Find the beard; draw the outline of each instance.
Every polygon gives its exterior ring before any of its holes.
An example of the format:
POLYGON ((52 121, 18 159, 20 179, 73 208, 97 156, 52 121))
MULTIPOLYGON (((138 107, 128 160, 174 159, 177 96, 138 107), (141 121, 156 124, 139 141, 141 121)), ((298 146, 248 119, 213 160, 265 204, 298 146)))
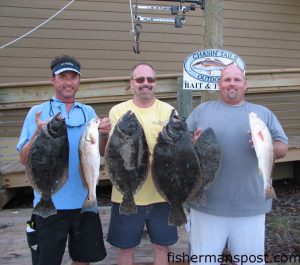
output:
POLYGON ((228 99, 237 99, 239 95, 239 91, 237 90, 228 90, 226 94, 228 99))
POLYGON ((153 87, 149 85, 144 85, 140 87, 139 88, 139 97, 144 100, 146 100, 152 98, 153 98, 154 94, 153 87))

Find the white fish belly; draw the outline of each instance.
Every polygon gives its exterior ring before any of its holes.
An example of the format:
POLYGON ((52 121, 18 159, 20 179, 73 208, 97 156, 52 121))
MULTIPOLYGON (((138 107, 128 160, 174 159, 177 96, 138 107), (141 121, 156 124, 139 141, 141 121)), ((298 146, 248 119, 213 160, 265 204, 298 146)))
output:
POLYGON ((255 113, 251 113, 249 117, 250 117, 250 127, 253 144, 258 161, 258 165, 260 173, 263 177, 264 183, 264 189, 271 185, 271 174, 272 172, 274 155, 272 138, 268 128, 265 124, 255 113))
POLYGON ((84 145, 83 147, 83 151, 81 155, 81 167, 84 180, 88 188, 89 192, 90 193, 95 191, 97 183, 98 183, 100 166, 100 156, 98 146, 84 145))

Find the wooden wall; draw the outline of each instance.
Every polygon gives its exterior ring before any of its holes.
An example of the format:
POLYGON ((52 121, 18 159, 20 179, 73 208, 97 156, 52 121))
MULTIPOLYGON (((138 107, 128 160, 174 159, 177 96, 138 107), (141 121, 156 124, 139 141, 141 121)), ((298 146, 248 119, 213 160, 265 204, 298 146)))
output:
MULTIPOLYGON (((66 53, 73 55, 81 61, 83 78, 91 78, 128 76, 131 68, 136 62, 147 61, 157 68, 159 74, 182 73, 182 63, 188 54, 201 49, 202 45, 202 10, 190 11, 187 15, 183 28, 176 28, 171 24, 143 23, 143 30, 141 34, 141 44, 142 53, 138 55, 133 53, 132 48, 134 41, 130 35, 131 25, 129 0, 77 0, 51 21, 25 38, 7 47, 0 50, 0 83, 9 83, 39 81, 46 81, 49 77, 49 63, 54 56, 66 53)), ((292 68, 299 67, 300 51, 300 0, 224 0, 224 48, 237 53, 245 59, 248 69, 259 69, 292 68)), ((0 0, 0 46, 15 39, 43 22, 69 2, 65 0, 0 0)), ((138 0, 139 4, 152 4, 170 5, 170 2, 157 2, 145 0, 138 0)), ((147 16, 172 17, 168 15, 147 13, 142 14, 147 16)))
POLYGON ((300 49, 300 0, 240 0, 230 1, 224 0, 224 47, 241 55, 245 60, 248 69, 259 69, 288 68, 299 67, 300 49))
MULTIPOLYGON (((275 113, 282 124, 288 136, 300 136, 300 68, 297 69, 273 70, 266 71, 260 70, 247 71, 248 89, 246 95, 247 100, 256 103, 264 105, 269 108, 275 113)), ((49 82, 32 82, 34 83, 4 84, 0 85, 0 114, 1 118, 0 129, 0 137, 19 137, 20 131, 25 117, 30 107, 50 99, 53 94, 53 88, 49 82)), ((129 80, 126 78, 103 78, 99 79, 82 79, 77 97, 79 101, 92 105, 100 117, 107 115, 111 107, 116 104, 132 97, 132 91, 127 89, 129 80)), ((177 79, 182 76, 174 74, 158 76, 158 82, 157 97, 177 107, 177 95, 178 83, 177 79)), ((193 108, 200 103, 201 95, 201 91, 193 91, 193 108)))

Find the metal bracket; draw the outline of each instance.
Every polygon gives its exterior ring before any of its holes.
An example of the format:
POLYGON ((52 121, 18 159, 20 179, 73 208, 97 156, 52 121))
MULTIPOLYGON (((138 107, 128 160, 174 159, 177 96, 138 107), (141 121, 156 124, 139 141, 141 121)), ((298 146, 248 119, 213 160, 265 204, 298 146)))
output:
POLYGON ((185 20, 184 16, 183 16, 178 15, 174 17, 176 18, 165 18, 151 17, 147 17, 137 16, 136 20, 143 22, 152 22, 169 23, 174 23, 175 27, 177 28, 181 28, 183 23, 185 20))
POLYGON ((151 22, 170 23, 174 23, 175 28, 182 28, 183 24, 185 21, 185 17, 187 12, 195 10, 197 4, 201 6, 201 9, 204 9, 205 0, 172 0, 174 1, 168 0, 149 0, 152 1, 157 1, 176 2, 181 3, 177 6, 174 5, 170 6, 164 6, 142 5, 138 5, 138 0, 136 0, 135 5, 131 5, 131 0, 130 1, 131 13, 132 21, 132 25, 133 29, 131 31, 135 38, 135 46, 133 46, 133 51, 138 54, 140 54, 140 49, 139 45, 140 35, 142 29, 141 22, 151 22), (137 9, 165 12, 170 12, 171 15, 175 15, 174 18, 147 17, 142 16, 138 16, 137 9), (184 6, 181 4, 186 3, 190 3, 190 6, 184 6), (133 15, 133 9, 135 10, 133 15))
POLYGON ((173 2, 188 3, 197 4, 201 6, 201 9, 204 9, 205 7, 205 0, 150 0, 148 1, 153 1, 168 2, 173 2))
POLYGON ((133 7, 138 9, 145 10, 162 11, 162 12, 166 11, 170 11, 171 14, 178 14, 179 11, 183 12, 187 12, 190 10, 195 10, 195 5, 187 6, 161 6, 143 5, 133 5, 133 7))
POLYGON ((199 2, 199 6, 200 5, 202 10, 206 9, 205 8, 205 0, 200 0, 199 2))

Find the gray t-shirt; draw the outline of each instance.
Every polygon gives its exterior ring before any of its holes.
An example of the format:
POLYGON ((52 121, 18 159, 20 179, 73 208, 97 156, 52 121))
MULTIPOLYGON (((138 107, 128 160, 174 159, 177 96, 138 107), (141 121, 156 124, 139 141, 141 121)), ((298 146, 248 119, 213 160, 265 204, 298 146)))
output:
POLYGON ((221 169, 215 181, 205 193, 206 199, 206 204, 201 206, 191 205, 192 208, 210 214, 224 216, 251 216, 265 213, 271 210, 272 199, 264 200, 263 178, 259 175, 258 164, 254 149, 249 142, 250 138, 249 131, 249 113, 253 111, 265 122, 269 129, 274 140, 278 140, 287 144, 288 139, 276 117, 270 110, 263 106, 245 102, 239 106, 234 106, 228 105, 220 101, 210 101, 199 105, 188 117, 187 122, 190 131, 194 132, 198 128, 204 130, 209 127, 213 128, 217 138, 221 145, 222 152, 221 169))

